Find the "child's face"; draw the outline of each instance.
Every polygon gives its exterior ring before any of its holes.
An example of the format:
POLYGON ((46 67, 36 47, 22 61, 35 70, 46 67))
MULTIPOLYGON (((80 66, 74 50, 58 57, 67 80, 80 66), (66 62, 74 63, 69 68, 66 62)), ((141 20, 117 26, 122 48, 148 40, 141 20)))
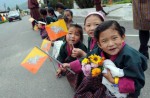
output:
POLYGON ((113 55, 117 55, 120 51, 122 49, 122 45, 125 39, 125 35, 122 37, 120 36, 117 30, 114 30, 110 28, 100 33, 98 43, 99 47, 106 53, 111 56, 113 55))
POLYGON ((80 32, 74 27, 70 27, 68 31, 68 34, 66 36, 66 41, 70 44, 75 44, 79 42, 80 40, 80 32))
POLYGON ((69 22, 71 22, 73 17, 72 17, 70 12, 68 11, 64 11, 64 15, 67 17, 69 22))
POLYGON ((57 10, 61 15, 63 13, 63 9, 61 8, 57 8, 57 10))
POLYGON ((84 27, 85 32, 91 37, 94 37, 94 31, 98 25, 102 23, 101 19, 96 15, 93 15, 89 16, 86 20, 84 27))

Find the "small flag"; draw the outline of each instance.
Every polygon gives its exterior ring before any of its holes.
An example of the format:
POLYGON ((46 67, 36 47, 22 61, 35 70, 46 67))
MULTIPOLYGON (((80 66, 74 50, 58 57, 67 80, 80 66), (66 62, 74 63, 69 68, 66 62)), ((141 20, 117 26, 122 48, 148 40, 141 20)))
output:
POLYGON ((44 39, 42 43, 41 48, 43 51, 48 52, 50 50, 51 46, 51 41, 50 41, 46 39, 44 39))
POLYGON ((33 22, 35 19, 31 17, 29 19, 30 22, 33 22))
POLYGON ((36 47, 35 46, 23 61, 21 64, 21 65, 32 73, 34 74, 37 73, 37 72, 48 57, 48 55, 38 48, 36 47))
POLYGON ((45 26, 46 28, 46 30, 50 39, 51 40, 55 40, 62 37, 66 35, 68 31, 67 28, 66 24, 64 20, 65 19, 61 19, 57 21, 45 26))

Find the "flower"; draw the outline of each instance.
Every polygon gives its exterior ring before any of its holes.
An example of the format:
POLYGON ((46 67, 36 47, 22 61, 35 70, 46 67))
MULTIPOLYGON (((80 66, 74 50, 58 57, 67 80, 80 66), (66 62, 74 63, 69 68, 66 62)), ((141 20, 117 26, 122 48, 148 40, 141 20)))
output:
POLYGON ((84 58, 82 61, 82 65, 84 65, 90 63, 89 59, 88 58, 84 58))
POLYGON ((82 69, 85 76, 89 76, 91 73, 91 65, 89 64, 82 66, 82 69))
POLYGON ((91 62, 95 64, 97 64, 101 61, 101 57, 94 54, 94 55, 89 56, 91 62))
POLYGON ((96 77, 97 76, 101 73, 101 69, 99 68, 93 68, 92 71, 92 77, 96 77))
POLYGON ((82 62, 82 70, 85 76, 90 76, 91 74, 92 77, 96 77, 101 74, 101 73, 103 69, 103 65, 104 57, 101 57, 95 54, 93 54, 89 56, 88 57, 83 59, 82 62))

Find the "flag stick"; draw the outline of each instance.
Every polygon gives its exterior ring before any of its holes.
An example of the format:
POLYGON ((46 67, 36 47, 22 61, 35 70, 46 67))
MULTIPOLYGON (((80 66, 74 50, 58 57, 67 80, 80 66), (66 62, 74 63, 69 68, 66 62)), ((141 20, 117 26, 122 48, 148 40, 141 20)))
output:
MULTIPOLYGON (((36 45, 36 47, 49 56, 49 58, 51 58, 57 62, 58 64, 63 65, 62 63, 50 55, 48 54, 44 51, 38 47, 36 45)), ((73 74, 75 74, 75 72, 68 68, 65 68, 73 74)))

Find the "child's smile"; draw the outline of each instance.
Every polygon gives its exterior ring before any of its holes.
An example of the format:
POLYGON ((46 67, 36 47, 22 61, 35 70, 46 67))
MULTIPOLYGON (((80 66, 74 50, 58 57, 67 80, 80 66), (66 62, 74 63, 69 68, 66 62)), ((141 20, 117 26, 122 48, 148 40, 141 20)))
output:
POLYGON ((124 37, 122 38, 119 34, 117 30, 114 30, 110 28, 111 29, 104 30, 106 31, 101 32, 101 34, 100 34, 98 43, 101 49, 109 55, 113 56, 111 55, 117 55, 122 48, 122 44, 124 41, 124 37))

